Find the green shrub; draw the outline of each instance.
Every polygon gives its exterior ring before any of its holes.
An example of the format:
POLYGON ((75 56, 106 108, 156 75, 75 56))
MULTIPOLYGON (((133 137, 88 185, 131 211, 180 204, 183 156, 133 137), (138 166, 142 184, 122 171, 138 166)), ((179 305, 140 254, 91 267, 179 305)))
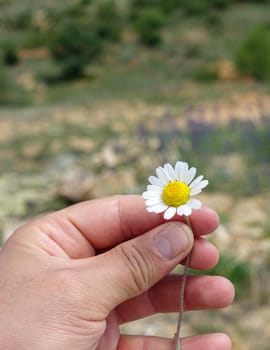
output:
POLYGON ((28 7, 22 6, 20 10, 15 14, 6 19, 10 27, 14 29, 23 30, 28 29, 31 27, 32 23, 32 15, 33 17, 32 10, 28 7))
POLYGON ((50 34, 49 46, 52 56, 62 67, 62 78, 66 80, 75 79, 83 75, 83 71, 86 65, 96 59, 101 52, 102 47, 99 39, 97 35, 90 26, 81 23, 77 20, 70 18, 59 24, 57 28, 52 32, 50 34))
POLYGON ((199 0, 201 1, 195 0, 182 0, 181 5, 181 6, 183 10, 187 15, 194 16, 198 16, 203 15, 206 13, 208 6, 207 0, 199 0))
POLYGON ((223 10, 225 9, 231 4, 232 0, 199 0, 201 1, 195 0, 182 0, 181 2, 181 6, 184 12, 187 14, 191 16, 201 16, 205 15, 209 13, 209 11, 216 10, 223 10))
POLYGON ((249 33, 243 43, 237 51, 235 57, 235 62, 236 66, 240 73, 251 76, 260 81, 265 81, 270 79, 270 29, 264 26, 259 26, 261 27, 257 27, 249 33))
POLYGON ((140 11, 142 8, 149 7, 154 7, 166 14, 168 14, 175 10, 180 8, 181 6, 182 0, 147 0, 149 1, 141 0, 133 0, 131 3, 132 10, 136 13, 136 11, 140 11))
POLYGON ((160 7, 163 11, 165 13, 170 13, 174 11, 175 10, 179 9, 181 4, 181 0, 160 0, 160 7))
POLYGON ((154 7, 165 12, 166 13, 168 13, 178 8, 180 8, 182 1, 183 0, 147 0, 149 1, 141 0, 132 0, 131 3, 131 7, 135 10, 141 10, 142 8, 149 7, 154 7))
POLYGON ((221 13, 216 11, 210 10, 212 11, 207 12, 204 17, 204 20, 207 26, 211 29, 216 30, 220 30, 222 27, 222 18, 220 14, 221 13))
POLYGON ((198 16, 206 14, 210 10, 216 9, 217 10, 223 10, 227 8, 231 4, 233 0, 147 0, 149 1, 141 0, 133 0, 131 3, 131 9, 132 13, 136 15, 142 8, 149 7, 154 7, 167 14, 172 12, 178 9, 182 9, 185 13, 192 16, 194 15, 198 16))
POLYGON ((221 10, 228 8, 231 4, 233 0, 210 0, 208 1, 212 8, 218 9, 221 10))
POLYGON ((98 35, 103 39, 115 41, 119 40, 121 35, 122 27, 122 18, 119 11, 118 7, 116 5, 114 0, 107 0, 107 1, 99 3, 96 9, 95 18, 95 29, 98 35))
POLYGON ((162 0, 146 0, 148 1, 142 0, 131 0, 131 8, 135 9, 140 10, 146 7, 155 7, 155 6, 159 7, 162 0))
POLYGON ((1 75, 0 84, 0 105, 6 102, 7 102, 9 93, 9 86, 7 77, 6 70, 1 61, 0 59, 0 77, 1 75))
POLYGON ((2 59, 4 64, 9 66, 16 65, 19 61, 19 59, 15 47, 9 44, 5 43, 2 47, 2 59))
POLYGON ((161 30, 163 26, 164 22, 164 17, 162 12, 156 8, 152 7, 149 7, 139 11, 135 23, 135 30, 137 34, 139 39, 144 45, 152 47, 160 44, 161 40, 161 30))

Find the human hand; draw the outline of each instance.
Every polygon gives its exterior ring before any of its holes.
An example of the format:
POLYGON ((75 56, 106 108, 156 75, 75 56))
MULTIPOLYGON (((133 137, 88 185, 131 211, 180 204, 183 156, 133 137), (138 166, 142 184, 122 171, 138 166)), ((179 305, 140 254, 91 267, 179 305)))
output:
MULTIPOLYGON (((218 217, 213 210, 206 208, 195 210, 191 216, 195 237, 179 216, 175 221, 165 223, 161 215, 151 214, 146 211, 144 201, 141 196, 118 196, 103 199, 84 202, 37 219, 19 228, 10 238, 3 247, 0 254, 0 349, 11 350, 19 349, 30 350, 137 350, 141 349, 169 350, 173 348, 172 340, 154 337, 119 335, 119 324, 160 312, 175 312, 178 308, 178 296, 180 284, 180 276, 167 276, 170 271, 189 254, 194 243, 190 265, 194 268, 207 269, 215 265, 218 258, 216 249, 200 236, 214 231, 218 224, 218 217)), ((206 276, 190 276, 186 282, 185 309, 189 310, 226 307, 232 301, 234 292, 231 283, 222 277, 206 276)), ((181 349, 185 350, 206 349, 230 350, 231 346, 229 338, 221 333, 181 339, 181 349)))

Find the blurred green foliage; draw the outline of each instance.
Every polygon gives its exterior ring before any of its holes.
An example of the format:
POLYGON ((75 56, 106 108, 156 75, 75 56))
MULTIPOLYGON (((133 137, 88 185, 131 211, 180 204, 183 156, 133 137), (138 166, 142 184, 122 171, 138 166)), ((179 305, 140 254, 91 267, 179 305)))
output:
MULTIPOLYGON (((244 40, 240 31, 234 41, 229 36, 229 19, 226 14, 231 8, 230 17, 236 12, 246 14, 249 10, 252 18, 251 27, 258 22, 255 15, 251 14, 253 8, 248 9, 244 4, 252 1, 220 0, 148 0, 130 0, 126 2, 118 0, 68 0, 64 5, 60 2, 42 4, 28 0, 23 5, 15 0, 11 2, 3 1, 0 5, 0 23, 2 30, 2 37, 9 35, 9 46, 4 61, 15 63, 18 51, 23 48, 31 49, 43 47, 48 47, 51 52, 51 56, 62 70, 61 79, 74 79, 82 77, 86 66, 95 65, 99 57, 106 62, 114 44, 113 52, 120 57, 129 56, 130 61, 137 53, 137 40, 150 49, 159 47, 160 53, 175 56, 175 62, 180 62, 183 55, 186 66, 184 74, 201 81, 210 82, 216 80, 216 72, 208 65, 208 61, 233 56, 240 37, 243 43, 235 56, 235 61, 239 71, 261 80, 268 80, 269 46, 268 29, 262 29, 254 31, 244 40), (202 36, 205 31, 208 38, 202 42, 194 41, 179 42, 185 33, 201 29, 202 36), (213 39, 217 34, 221 36, 219 41, 213 39)), ((257 5, 255 13, 259 13, 259 7, 268 5, 257 5)))
POLYGON ((16 16, 9 16, 3 19, 6 26, 13 29, 19 30, 23 30, 30 29, 32 26, 32 12, 30 8, 28 7, 21 7, 19 11, 16 14, 16 16))
POLYGON ((261 81, 266 81, 270 79, 270 28, 266 26, 262 26, 260 25, 254 29, 249 33, 240 47, 237 51, 235 57, 235 62, 238 69, 243 75, 247 75, 255 78, 261 81))
POLYGON ((140 41, 142 43, 150 47, 156 46, 160 44, 162 39, 161 36, 161 30, 164 24, 165 19, 163 13, 158 8, 152 7, 147 7, 138 12, 136 16, 134 27, 140 41))
POLYGON ((16 48, 13 45, 6 42, 5 42, 1 45, 2 57, 3 63, 8 66, 12 66, 17 64, 18 62, 19 64, 19 59, 16 48))
POLYGON ((131 16, 132 18, 136 17, 137 12, 145 8, 155 8, 165 13, 169 14, 173 11, 180 8, 182 1, 183 0, 147 0, 149 1, 141 0, 132 0, 130 1, 131 9, 131 16))
POLYGON ((5 73, 5 68, 0 58, 0 77, 1 75, 0 84, 0 105, 5 102, 8 98, 9 86, 6 71, 5 73))
POLYGON ((116 41, 120 40, 123 29, 123 18, 121 14, 119 9, 114 0, 107 0, 96 4, 96 7, 94 19, 94 27, 99 37, 103 40, 116 41))
POLYGON ((168 14, 176 10, 180 10, 189 15, 194 16, 198 16, 204 14, 208 11, 213 9, 220 10, 224 10, 232 4, 233 0, 203 0, 199 1, 193 0, 151 0, 147 1, 141 0, 131 0, 131 4, 133 8, 139 10, 145 7, 152 7, 157 8, 163 12, 168 14))
POLYGON ((50 40, 48 40, 49 47, 53 58, 61 65, 62 69, 61 78, 65 80, 75 79, 82 76, 85 66, 96 59, 101 52, 102 48, 101 43, 97 35, 97 33, 93 32, 91 26, 78 22, 77 20, 70 17, 57 25, 50 33, 50 40))

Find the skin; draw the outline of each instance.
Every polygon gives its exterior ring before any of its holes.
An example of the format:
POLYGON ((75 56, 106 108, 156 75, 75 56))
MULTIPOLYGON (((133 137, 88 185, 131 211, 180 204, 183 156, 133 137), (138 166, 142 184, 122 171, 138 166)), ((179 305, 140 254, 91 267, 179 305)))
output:
MULTIPOLYGON (((146 212, 142 196, 116 196, 103 199, 83 202, 35 220, 19 228, 4 245, 0 254, 0 300, 1 304, 0 323, 0 348, 8 350, 52 350, 117 350, 173 350, 173 340, 155 337, 120 335, 119 324, 161 312, 175 312, 178 308, 179 289, 181 281, 180 276, 168 275, 176 265, 183 261, 192 249, 191 267, 201 269, 207 269, 217 264, 218 256, 216 248, 202 237, 215 230, 218 225, 218 215, 210 208, 195 210, 190 217, 195 236, 179 216, 170 222, 165 222, 161 215, 146 212), (172 246, 168 243, 172 240, 172 246)), ((235 296, 232 284, 224 278, 216 276, 188 276, 185 297, 185 310, 222 308, 230 304, 235 296)), ((231 350, 231 341, 226 334, 211 334, 181 339, 181 350, 231 350)))

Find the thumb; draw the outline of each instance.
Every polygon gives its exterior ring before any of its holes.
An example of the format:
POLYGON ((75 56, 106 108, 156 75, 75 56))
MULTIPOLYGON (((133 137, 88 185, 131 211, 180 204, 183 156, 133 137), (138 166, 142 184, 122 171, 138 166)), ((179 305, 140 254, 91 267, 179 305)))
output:
POLYGON ((169 222, 157 227, 142 235, 133 239, 120 244, 111 250, 101 255, 89 259, 83 273, 83 279, 87 284, 87 294, 88 300, 94 300, 98 311, 102 313, 101 317, 106 315, 118 305, 123 302, 144 292, 170 272, 181 260, 185 258, 192 249, 193 241, 193 235, 190 229, 185 224, 178 222, 169 222))

